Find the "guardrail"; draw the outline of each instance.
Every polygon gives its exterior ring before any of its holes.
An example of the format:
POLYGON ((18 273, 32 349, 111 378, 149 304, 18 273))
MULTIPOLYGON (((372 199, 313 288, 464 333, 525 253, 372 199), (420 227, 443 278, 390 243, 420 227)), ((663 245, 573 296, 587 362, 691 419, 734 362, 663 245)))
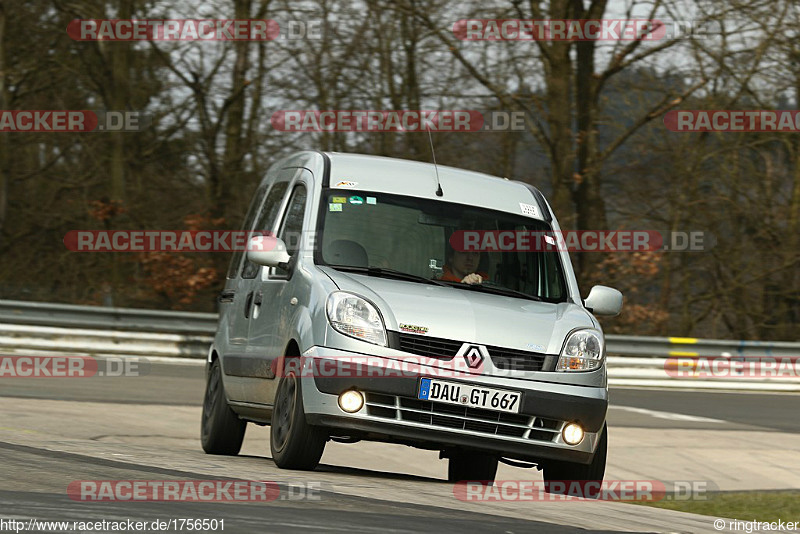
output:
POLYGON ((800 357, 800 343, 794 342, 768 342, 744 340, 721 340, 674 337, 654 337, 607 335, 606 340, 608 353, 625 356, 650 356, 654 357, 685 356, 748 358, 770 357, 781 358, 800 357))
POLYGON ((107 307, 87 306, 8 300, 0 300, 0 323, 13 324, 50 326, 57 327, 138 332, 160 332, 174 334, 186 334, 213 335, 217 325, 218 314, 107 307))
MULTIPOLYGON (((18 301, 0 300, 0 354, 58 353, 64 355, 89 355, 96 354, 199 358, 205 357, 217 326, 217 314, 84 306, 18 301)), ((800 391, 800 363, 800 343, 696 339, 690 338, 607 335, 609 384, 613 386, 772 391, 800 391), (684 360, 697 357, 721 357, 731 362, 748 361, 766 357, 794 361, 794 375, 747 378, 732 376, 728 379, 670 376, 666 370, 678 358, 684 360)))

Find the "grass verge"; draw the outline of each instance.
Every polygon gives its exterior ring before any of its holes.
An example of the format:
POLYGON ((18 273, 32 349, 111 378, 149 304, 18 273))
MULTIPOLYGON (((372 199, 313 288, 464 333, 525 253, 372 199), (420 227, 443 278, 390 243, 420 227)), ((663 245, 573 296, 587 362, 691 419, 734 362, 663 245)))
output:
POLYGON ((725 492, 710 493, 707 500, 666 500, 651 502, 634 502, 636 504, 717 517, 731 518, 744 521, 752 521, 771 522, 780 520, 793 522, 800 521, 800 490, 783 491, 725 492))

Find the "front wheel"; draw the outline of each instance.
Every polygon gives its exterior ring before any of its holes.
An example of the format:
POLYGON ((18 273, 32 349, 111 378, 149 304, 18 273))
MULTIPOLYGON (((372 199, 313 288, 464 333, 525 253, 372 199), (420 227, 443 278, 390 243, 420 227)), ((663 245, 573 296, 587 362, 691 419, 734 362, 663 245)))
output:
POLYGON ((599 488, 604 476, 607 456, 608 432, 606 424, 603 429, 601 437, 592 460, 588 465, 562 461, 552 461, 545 464, 543 470, 543 475, 546 486, 546 491, 550 493, 563 493, 569 489, 563 484, 552 484, 556 482, 582 481, 594 483, 594 486, 585 485, 584 498, 597 498, 599 492, 594 492, 594 488, 599 488))
POLYGON ((272 458, 278 467, 285 469, 313 470, 318 464, 323 453, 327 438, 322 429, 308 424, 304 412, 302 397, 302 390, 300 380, 293 371, 287 371, 280 380, 276 396, 275 406, 273 411, 270 436, 270 445, 272 458))
POLYGON ((460 451, 455 451, 450 454, 448 469, 448 482, 471 481, 487 481, 492 484, 495 479, 498 466, 498 457, 484 453, 460 451))
POLYGON ((230 455, 238 455, 243 441, 247 423, 239 418, 227 403, 222 380, 222 374, 218 358, 212 364, 209 370, 204 399, 201 423, 201 443, 204 451, 209 454, 230 455))

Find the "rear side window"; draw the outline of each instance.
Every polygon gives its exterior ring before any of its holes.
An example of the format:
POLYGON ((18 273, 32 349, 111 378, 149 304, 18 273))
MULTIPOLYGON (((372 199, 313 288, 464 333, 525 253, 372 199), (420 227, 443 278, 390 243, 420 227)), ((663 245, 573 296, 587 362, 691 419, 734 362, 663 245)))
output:
MULTIPOLYGON (((255 193, 241 227, 242 232, 248 231, 253 227, 253 223, 259 208, 262 204, 264 200, 264 196, 269 186, 269 181, 264 181, 258 188, 255 193)), ((227 280, 235 278, 243 255, 243 251, 237 249, 233 254, 226 276, 227 280)))
MULTIPOLYGON (((277 182, 270 190, 260 212, 253 230, 257 232, 268 232, 272 230, 274 226, 281 204, 288 186, 288 182, 277 182)), ((259 270, 260 266, 246 259, 242 271, 242 278, 249 279, 255 278, 259 270)))
MULTIPOLYGON (((299 249, 300 245, 303 241, 302 236, 303 225, 307 196, 306 188, 302 185, 298 185, 294 190, 287 211, 283 226, 278 236, 285 242, 289 255, 294 256, 299 249)), ((276 267, 276 275, 288 275, 287 271, 276 267)))

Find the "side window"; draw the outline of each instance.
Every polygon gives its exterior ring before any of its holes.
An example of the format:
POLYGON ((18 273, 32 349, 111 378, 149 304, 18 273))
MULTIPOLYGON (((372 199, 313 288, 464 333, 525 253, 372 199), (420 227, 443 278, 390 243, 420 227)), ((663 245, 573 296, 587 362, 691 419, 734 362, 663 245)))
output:
POLYGON ((557 252, 544 252, 540 253, 541 261, 541 275, 543 291, 539 294, 547 298, 559 299, 563 297, 564 291, 560 283, 557 252))
MULTIPOLYGON (((244 220, 241 227, 241 231, 245 232, 251 229, 259 207, 261 206, 264 200, 264 196, 269 186, 269 181, 264 181, 258 188, 254 195, 244 220)), ((235 278, 244 252, 238 249, 233 255, 225 278, 231 279, 235 278)))
MULTIPOLYGON (((251 228, 256 232, 264 232, 271 231, 273 227, 282 201, 288 186, 288 182, 279 182, 274 184, 270 190, 258 216, 255 226, 251 228)), ((242 271, 242 278, 249 279, 255 278, 259 270, 260 266, 246 259, 242 271)))
MULTIPOLYGON (((299 184, 293 191, 286 213, 283 224, 278 236, 286 243, 287 251, 290 256, 294 256, 298 251, 303 241, 302 237, 303 223, 305 212, 307 194, 305 186, 299 184)), ((276 267, 276 275, 288 275, 287 271, 276 267)))

